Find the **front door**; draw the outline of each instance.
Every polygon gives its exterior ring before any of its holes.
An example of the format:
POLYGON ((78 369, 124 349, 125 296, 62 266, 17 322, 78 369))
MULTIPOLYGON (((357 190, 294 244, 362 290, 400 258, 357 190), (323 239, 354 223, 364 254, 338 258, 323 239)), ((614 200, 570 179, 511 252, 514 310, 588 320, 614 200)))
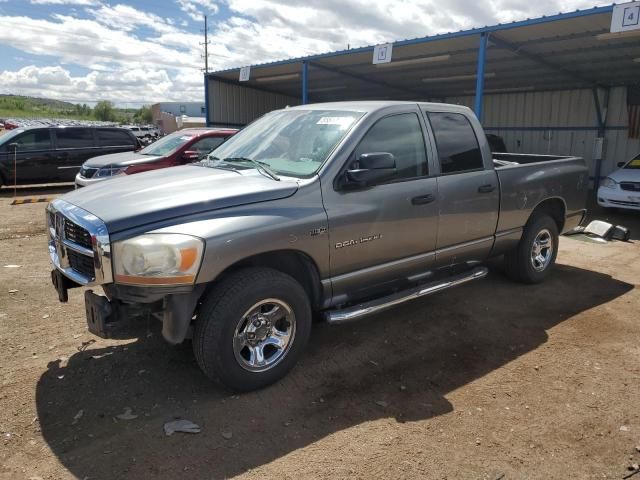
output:
POLYGON ((323 184, 323 198, 329 221, 330 259, 334 302, 339 303, 364 297, 371 290, 398 279, 419 280, 420 274, 426 272, 433 263, 438 221, 437 203, 437 179, 429 177, 428 155, 425 145, 423 121, 417 110, 389 115, 374 123, 352 152, 347 162, 350 168, 357 168, 357 160, 362 153, 388 152, 394 156, 397 170, 395 177, 382 183, 362 188, 336 188, 332 185, 323 184))
POLYGON ((50 135, 50 130, 47 128, 40 128, 36 129, 31 129, 17 136, 9 142, 4 153, 7 154, 10 178, 6 179, 10 185, 14 182, 14 160, 15 160, 17 175, 17 184, 23 184, 40 183, 50 181, 55 172, 55 161, 52 152, 52 145, 50 135))

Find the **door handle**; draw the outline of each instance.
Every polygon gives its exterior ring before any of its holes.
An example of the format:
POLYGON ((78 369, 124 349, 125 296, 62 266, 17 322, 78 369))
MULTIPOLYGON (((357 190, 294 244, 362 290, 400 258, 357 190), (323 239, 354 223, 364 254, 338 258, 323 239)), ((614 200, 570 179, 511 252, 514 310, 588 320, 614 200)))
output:
POLYGON ((489 193, 493 192, 496 188, 495 186, 490 184, 486 184, 479 187, 478 190, 479 193, 489 193))
POLYGON ((427 195, 418 196, 411 199, 412 206, 413 205, 423 205, 431 203, 434 201, 436 197, 432 194, 425 194, 427 195))

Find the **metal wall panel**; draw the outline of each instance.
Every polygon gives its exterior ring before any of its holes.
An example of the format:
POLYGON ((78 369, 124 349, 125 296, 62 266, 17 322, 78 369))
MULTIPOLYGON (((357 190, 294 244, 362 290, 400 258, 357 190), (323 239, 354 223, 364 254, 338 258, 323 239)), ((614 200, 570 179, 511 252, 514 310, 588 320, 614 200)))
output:
MULTIPOLYGON (((491 94, 485 96, 484 103, 483 124, 489 133, 500 135, 504 139, 508 150, 512 152, 545 154, 578 155, 586 159, 592 175, 595 170, 595 162, 593 156, 594 143, 598 133, 598 122, 592 91, 588 89, 571 90, 491 94)), ((604 176, 616 169, 618 162, 628 160, 640 152, 640 141, 628 139, 626 127, 628 123, 625 87, 615 87, 610 90, 609 106, 605 139, 605 150, 601 173, 604 176)), ((465 105, 472 108, 474 96, 448 97, 445 102, 465 105)))
POLYGON ((208 118, 208 122, 216 126, 236 126, 245 125, 262 115, 270 111, 286 107, 300 104, 300 98, 283 95, 234 84, 223 82, 209 78, 208 83, 208 118))

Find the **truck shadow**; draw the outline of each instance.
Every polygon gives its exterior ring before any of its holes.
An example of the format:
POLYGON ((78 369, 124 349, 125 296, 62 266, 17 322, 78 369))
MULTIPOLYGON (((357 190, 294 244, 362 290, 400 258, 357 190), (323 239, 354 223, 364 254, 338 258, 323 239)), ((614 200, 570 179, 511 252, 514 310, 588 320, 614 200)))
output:
POLYGON ((338 327, 316 324, 306 356, 287 378, 265 390, 236 396, 207 381, 197 368, 188 346, 169 348, 156 333, 131 343, 76 353, 64 365, 60 361, 51 363, 38 382, 36 396, 41 433, 58 459, 75 477, 97 479, 124 478, 177 478, 186 474, 193 478, 227 478, 259 467, 337 432, 365 422, 391 417, 398 422, 424 421, 454 410, 445 395, 543 345, 548 339, 547 330, 577 314, 611 301, 634 287, 600 273, 559 265, 545 285, 525 286, 511 283, 494 270, 488 279, 400 307, 351 325, 338 327), (163 424, 177 417, 189 419, 202 427, 202 433, 163 435, 163 424), (128 421, 114 418, 128 408, 138 417, 128 421))

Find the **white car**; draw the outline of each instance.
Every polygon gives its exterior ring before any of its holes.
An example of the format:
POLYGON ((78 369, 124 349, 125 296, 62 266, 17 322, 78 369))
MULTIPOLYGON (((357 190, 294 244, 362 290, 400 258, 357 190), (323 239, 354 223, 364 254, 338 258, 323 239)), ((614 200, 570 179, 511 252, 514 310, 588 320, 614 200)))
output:
POLYGON ((612 208, 622 208, 636 210, 640 210, 640 154, 626 163, 622 162, 618 164, 621 168, 612 173, 602 181, 598 190, 597 199, 599 205, 603 207, 612 208))

